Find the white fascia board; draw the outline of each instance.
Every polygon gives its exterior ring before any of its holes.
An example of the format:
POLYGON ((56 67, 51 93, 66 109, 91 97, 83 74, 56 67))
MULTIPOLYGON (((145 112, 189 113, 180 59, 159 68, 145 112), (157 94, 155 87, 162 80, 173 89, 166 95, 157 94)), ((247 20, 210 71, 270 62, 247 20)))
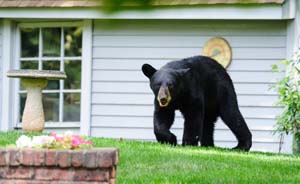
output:
MULTIPOLYGON (((216 5, 212 6, 208 5, 204 6, 182 7, 162 8, 157 8, 149 10, 137 11, 139 10, 126 10, 115 13, 111 13, 109 14, 104 12, 99 8, 0 8, 0 18, 38 18, 49 19, 47 18, 56 19, 221 19, 225 20, 228 19, 241 20, 245 19, 262 20, 273 20, 288 19, 283 14, 283 7, 280 5, 270 4, 268 5, 246 5, 216 5)), ((290 19, 294 17, 287 17, 290 19)))

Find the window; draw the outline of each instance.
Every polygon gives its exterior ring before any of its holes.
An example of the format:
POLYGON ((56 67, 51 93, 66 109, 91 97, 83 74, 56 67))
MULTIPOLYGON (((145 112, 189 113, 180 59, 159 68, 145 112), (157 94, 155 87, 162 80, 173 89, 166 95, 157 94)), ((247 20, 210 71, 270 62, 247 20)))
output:
MULTIPOLYGON (((19 42, 18 65, 20 69, 58 70, 66 73, 68 79, 57 81, 49 81, 47 86, 43 91, 43 103, 46 123, 47 122, 63 123, 72 122, 80 123, 81 82, 82 60, 82 35, 83 29, 80 24, 72 23, 51 23, 47 24, 27 23, 22 23, 18 25, 18 34, 17 41, 19 42)), ((18 87, 19 109, 19 119, 21 123, 21 117, 24 108, 26 96, 26 91, 20 84, 18 87)))

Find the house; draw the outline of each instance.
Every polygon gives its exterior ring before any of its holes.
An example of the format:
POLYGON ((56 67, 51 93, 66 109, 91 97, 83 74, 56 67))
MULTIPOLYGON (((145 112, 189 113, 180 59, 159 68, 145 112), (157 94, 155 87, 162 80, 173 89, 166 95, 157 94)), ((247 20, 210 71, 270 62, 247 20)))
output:
MULTIPOLYGON (((278 95, 268 87, 284 74, 271 73, 271 66, 280 60, 291 57, 293 53, 300 45, 300 27, 299 0, 192 0, 188 1, 180 0, 152 1, 151 9, 144 11, 132 7, 113 13, 104 12, 102 1, 96 0, 0 0, 0 96, 0 122, 0 129, 4 131, 20 128, 20 115, 24 106, 26 94, 19 80, 6 78, 6 72, 10 69, 44 69, 65 71, 68 76, 67 81, 51 81, 43 92, 46 126, 48 131, 71 130, 86 135, 101 137, 135 139, 149 141, 155 140, 152 123, 153 97, 146 79, 140 69, 142 64, 147 62, 159 67, 168 61, 200 54, 206 41, 214 37, 221 37, 227 40, 232 49, 232 61, 227 69, 233 80, 238 96, 240 108, 253 134, 253 150, 277 152, 281 146, 281 152, 290 153, 292 149, 292 136, 286 136, 282 139, 273 133, 276 117, 283 109, 274 105, 278 95)), ((215 130, 216 146, 231 147, 237 144, 234 136, 220 119, 215 130)), ((172 130, 180 140, 182 136, 183 119, 178 112, 172 130)))

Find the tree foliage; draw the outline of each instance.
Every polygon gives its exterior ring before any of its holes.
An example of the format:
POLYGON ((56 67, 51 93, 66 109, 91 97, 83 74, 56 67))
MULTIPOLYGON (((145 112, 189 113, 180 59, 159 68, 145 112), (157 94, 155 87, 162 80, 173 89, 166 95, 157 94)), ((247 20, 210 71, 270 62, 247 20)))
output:
POLYGON ((133 9, 146 10, 150 8, 151 2, 154 0, 102 0, 104 10, 110 13, 112 13, 126 9, 133 9))

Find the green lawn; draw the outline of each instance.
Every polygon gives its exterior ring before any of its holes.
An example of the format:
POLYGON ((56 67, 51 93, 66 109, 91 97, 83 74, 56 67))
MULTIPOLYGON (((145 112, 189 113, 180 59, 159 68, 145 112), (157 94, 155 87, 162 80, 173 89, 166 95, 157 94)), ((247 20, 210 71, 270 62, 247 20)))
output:
MULTIPOLYGON (((300 184, 300 157, 296 156, 260 153, 257 152, 253 153, 238 152, 221 149, 206 149, 198 147, 183 147, 179 146, 175 147, 153 143, 146 143, 134 141, 117 140, 107 139, 93 138, 96 147, 118 147, 120 150, 120 160, 117 171, 118 183, 141 183, 145 184, 156 183, 167 183, 174 184, 178 183, 199 184, 203 183, 206 184, 212 183, 217 184, 233 184, 235 183, 246 184, 250 183, 257 184, 295 183, 300 184)), ((0 133, 0 146, 4 146, 13 143, 20 134, 15 132, 0 133)))

